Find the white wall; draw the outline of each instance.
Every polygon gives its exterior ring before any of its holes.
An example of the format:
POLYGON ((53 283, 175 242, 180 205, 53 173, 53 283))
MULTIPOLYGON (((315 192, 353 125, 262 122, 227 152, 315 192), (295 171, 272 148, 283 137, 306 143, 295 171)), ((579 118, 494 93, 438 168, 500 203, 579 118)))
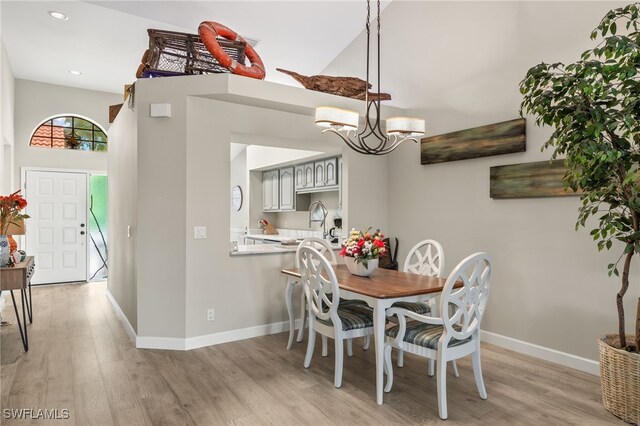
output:
POLYGON ((0 108, 1 112, 0 125, 0 194, 8 194, 18 189, 18 184, 13 182, 13 157, 14 135, 14 117, 15 81, 4 44, 0 42, 0 108))
MULTIPOLYGON (((389 235, 399 236, 401 260, 412 245, 423 238, 435 238, 445 246, 448 273, 465 255, 482 250, 490 252, 494 261, 493 289, 483 329, 502 335, 592 359, 597 359, 596 336, 617 330, 615 303, 618 281, 607 277, 606 265, 618 257, 616 252, 599 253, 587 230, 573 231, 580 199, 563 198, 492 200, 489 196, 489 170, 490 166, 548 159, 550 154, 539 151, 551 130, 536 128, 531 118, 527 121, 527 152, 486 158, 421 166, 419 145, 402 146, 388 158, 388 207, 389 235)), ((383 66, 383 90, 391 92, 397 103, 412 108, 410 114, 425 117, 428 136, 517 118, 521 99, 517 87, 528 68, 540 62, 573 61, 591 45, 589 34, 606 12, 620 3, 613 2, 392 2, 383 13, 383 55, 393 55, 395 45, 412 54, 406 67, 383 66)), ((363 38, 362 34, 323 73, 355 76, 362 67, 363 38)), ((640 290, 640 275, 635 262, 632 287, 626 298, 630 331, 640 290)))
POLYGON ((15 165, 14 174, 16 185, 20 180, 20 167, 41 167, 71 169, 81 169, 103 171, 107 171, 107 154, 103 152, 95 152, 61 149, 54 149, 29 146, 30 137, 37 126, 46 119, 54 115, 69 113, 84 116, 96 122, 106 129, 109 129, 108 116, 108 106, 122 102, 121 95, 49 84, 26 80, 17 79, 15 85, 15 165))
POLYGON ((237 185, 241 188, 243 199, 241 207, 239 211, 234 210, 236 209, 229 202, 230 220, 230 227, 236 229, 244 229, 249 226, 249 202, 250 196, 248 182, 249 176, 249 172, 247 168, 247 161, 248 157, 247 152, 248 147, 243 149, 231 160, 230 171, 230 185, 229 192, 231 195, 231 189, 237 185))

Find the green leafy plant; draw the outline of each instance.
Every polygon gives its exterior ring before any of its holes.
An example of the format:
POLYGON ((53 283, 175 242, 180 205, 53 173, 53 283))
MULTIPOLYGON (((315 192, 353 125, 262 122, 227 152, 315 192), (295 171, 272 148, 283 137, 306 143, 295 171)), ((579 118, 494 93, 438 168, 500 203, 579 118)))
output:
POLYGON ((608 266, 609 274, 619 275, 618 264, 622 261, 621 287, 616 297, 619 340, 614 346, 640 353, 640 298, 638 304, 635 342, 627 342, 625 335, 625 316, 623 298, 628 289, 630 268, 635 255, 640 253, 640 83, 639 79, 640 61, 639 2, 608 12, 591 35, 592 40, 603 38, 595 48, 583 52, 579 61, 569 64, 558 63, 550 64, 542 63, 531 68, 519 85, 522 94, 521 115, 528 113, 535 116, 536 124, 554 126, 554 132, 541 149, 553 149, 552 159, 564 156, 567 171, 564 177, 565 187, 583 191, 576 229, 586 226, 588 218, 595 217, 597 225, 591 232, 599 250, 612 249, 616 240, 624 246, 618 261, 608 266))

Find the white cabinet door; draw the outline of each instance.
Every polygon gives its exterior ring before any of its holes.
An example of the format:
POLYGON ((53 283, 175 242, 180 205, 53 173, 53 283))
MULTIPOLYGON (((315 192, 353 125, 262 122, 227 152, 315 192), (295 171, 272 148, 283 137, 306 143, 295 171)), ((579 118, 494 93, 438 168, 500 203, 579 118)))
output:
POLYGON ((87 220, 87 175, 82 173, 27 171, 26 176, 26 197, 29 202, 25 212, 32 217, 27 221, 29 230, 26 234, 26 252, 34 256, 36 268, 32 283, 37 284, 82 281, 87 281, 87 239, 88 233, 87 220))
POLYGON ((314 172, 315 176, 314 185, 316 187, 321 187, 326 185, 325 180, 326 180, 325 175, 325 162, 323 161, 318 161, 314 163, 314 172))
POLYGON ((324 165, 325 181, 325 185, 329 186, 338 184, 338 177, 337 158, 332 158, 324 161, 324 165))
POLYGON ((299 166, 295 166, 295 172, 294 170, 295 180, 295 188, 296 190, 305 188, 304 187, 305 181, 305 177, 304 166, 302 165, 297 165, 299 166))
POLYGON ((269 211, 278 210, 279 206, 278 187, 278 169, 273 171, 267 171, 263 172, 263 211, 269 211))
POLYGON ((295 191, 294 188, 294 167, 289 167, 287 168, 283 168, 279 170, 279 179, 280 199, 279 210, 294 210, 295 191))
POLYGON ((271 173, 271 205, 273 210, 278 210, 279 206, 279 171, 274 169, 271 173))
POLYGON ((314 163, 308 163, 303 166, 304 168, 304 187, 306 188, 310 188, 314 186, 314 163))

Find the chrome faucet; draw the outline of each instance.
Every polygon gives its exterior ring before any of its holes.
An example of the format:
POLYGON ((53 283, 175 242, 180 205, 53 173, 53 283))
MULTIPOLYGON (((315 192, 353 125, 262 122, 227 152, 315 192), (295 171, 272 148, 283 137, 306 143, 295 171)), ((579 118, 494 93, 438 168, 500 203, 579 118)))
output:
POLYGON ((309 228, 311 228, 312 222, 321 222, 321 226, 323 227, 323 239, 327 238, 328 234, 326 226, 326 220, 328 213, 328 211, 322 202, 323 201, 316 201, 310 204, 309 211, 309 228), (319 218, 321 215, 321 219, 319 218))

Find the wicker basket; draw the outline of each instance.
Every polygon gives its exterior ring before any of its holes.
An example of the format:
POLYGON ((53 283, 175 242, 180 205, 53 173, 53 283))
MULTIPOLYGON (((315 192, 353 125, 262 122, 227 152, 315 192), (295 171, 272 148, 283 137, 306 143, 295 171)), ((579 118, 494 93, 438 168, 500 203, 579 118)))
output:
MULTIPOLYGON (((208 74, 213 73, 229 73, 228 69, 220 65, 216 59, 209 52, 201 41, 199 35, 154 29, 148 29, 149 41, 149 48, 142 59, 143 69, 140 77, 144 78, 164 76, 208 74)), ((233 41, 219 38, 218 41, 225 52, 240 64, 245 64, 245 42, 233 41)))
MULTIPOLYGON (((603 402, 606 409, 616 416, 631 424, 640 424, 640 354, 614 348, 605 342, 606 336, 598 340, 599 348, 600 374, 603 402)), ((627 339, 633 339, 630 335, 627 339)))

